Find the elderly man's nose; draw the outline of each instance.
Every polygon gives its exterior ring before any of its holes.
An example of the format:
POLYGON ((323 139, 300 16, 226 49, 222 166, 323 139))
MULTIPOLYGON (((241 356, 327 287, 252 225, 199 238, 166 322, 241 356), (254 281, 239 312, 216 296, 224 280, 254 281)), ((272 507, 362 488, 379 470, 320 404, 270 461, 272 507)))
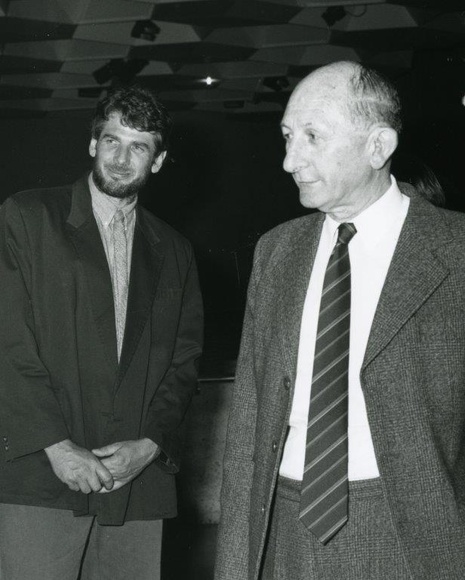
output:
POLYGON ((285 171, 290 173, 294 173, 305 167, 307 163, 307 161, 302 151, 301 147, 297 144, 299 143, 291 142, 287 145, 285 158, 283 163, 283 167, 285 171))

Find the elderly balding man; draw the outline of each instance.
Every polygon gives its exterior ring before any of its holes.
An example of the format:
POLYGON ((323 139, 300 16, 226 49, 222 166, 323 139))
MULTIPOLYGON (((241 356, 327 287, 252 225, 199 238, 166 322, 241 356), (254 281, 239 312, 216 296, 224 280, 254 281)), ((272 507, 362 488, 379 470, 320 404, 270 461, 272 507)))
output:
POLYGON ((340 62, 315 70, 294 89, 281 124, 286 146, 284 169, 293 175, 303 207, 320 210, 277 227, 258 241, 250 283, 225 454, 216 580, 457 580, 465 578, 465 216, 434 207, 394 179, 389 167, 401 129, 399 97, 393 86, 378 74, 356 63, 340 62))

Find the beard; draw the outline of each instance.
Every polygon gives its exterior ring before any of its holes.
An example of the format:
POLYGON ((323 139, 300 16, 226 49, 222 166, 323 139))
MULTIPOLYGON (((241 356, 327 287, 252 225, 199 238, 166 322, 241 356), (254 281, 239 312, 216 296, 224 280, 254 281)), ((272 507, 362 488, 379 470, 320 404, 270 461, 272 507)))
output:
MULTIPOLYGON (((109 196, 120 199, 123 199, 131 197, 137 194, 146 183, 150 175, 151 171, 150 165, 145 169, 143 173, 139 175, 130 181, 121 181, 115 178, 105 176, 101 166, 95 161, 92 173, 94 183, 100 191, 109 196)), ((127 169, 123 167, 109 167, 123 172, 127 169)))

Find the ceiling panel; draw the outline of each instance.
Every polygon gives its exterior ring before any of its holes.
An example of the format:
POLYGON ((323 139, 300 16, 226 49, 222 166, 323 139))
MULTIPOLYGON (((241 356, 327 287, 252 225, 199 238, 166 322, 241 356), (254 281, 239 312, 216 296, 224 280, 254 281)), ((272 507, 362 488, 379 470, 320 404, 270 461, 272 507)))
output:
POLYGON ((330 33, 327 29, 318 28, 314 28, 307 26, 301 26, 284 24, 282 25, 271 25, 251 27, 239 27, 215 30, 204 38, 206 41, 238 46, 245 46, 257 49, 262 48, 280 46, 292 46, 327 43, 329 39, 330 33))
POLYGON ((29 99, 35 99, 51 97, 53 91, 51 89, 32 87, 24 87, 4 85, 0 84, 0 91, 1 109, 6 107, 5 101, 9 100, 14 101, 23 101, 29 99))
POLYGON ((77 2, 61 0, 10 0, 7 16, 12 19, 28 20, 33 21, 72 23, 78 22, 81 15, 88 5, 88 0, 81 0, 77 2))
POLYGON ((204 1, 157 4, 153 12, 153 19, 197 24, 201 26, 219 27, 256 25, 258 23, 282 23, 289 22, 301 9, 297 7, 277 4, 272 2, 249 0, 228 1, 204 0, 204 1))
POLYGON ((239 79, 258 78, 270 76, 275 76, 286 75, 289 67, 285 64, 261 62, 257 62, 248 60, 248 61, 193 64, 186 64, 178 69, 177 73, 183 75, 183 74, 195 77, 204 78, 208 76, 228 79, 232 78, 239 79))
POLYGON ((42 60, 44 59, 30 57, 26 58, 20 56, 4 55, 3 56, 0 61, 0 75, 29 75, 33 71, 37 73, 59 72, 63 63, 59 60, 42 60))
POLYGON ((26 75, 3 75, 0 79, 0 86, 5 85, 16 86, 20 87, 43 88, 50 89, 89 86, 94 86, 96 83, 91 76, 76 74, 61 73, 34 73, 26 75))
MULTIPOLYGON (((354 6, 355 4, 353 0, 268 0, 266 1, 289 6, 304 8, 312 8, 325 9, 333 7, 346 6, 354 6)), ((362 5, 383 4, 387 0, 366 0, 362 5)))
POLYGON ((338 30, 352 31, 392 29, 417 27, 417 22, 407 7, 390 4, 381 5, 361 6, 357 8, 350 9, 346 8, 346 16, 340 21, 334 24, 333 29, 338 30))
MULTIPOLYGON (((77 39, 105 42, 111 40, 112 43, 127 44, 134 46, 152 46, 152 41, 132 37, 131 32, 134 25, 134 21, 128 21, 124 22, 119 22, 92 24, 83 24, 76 27, 73 37, 77 39)), ((193 42, 197 42, 201 40, 199 35, 192 26, 183 24, 169 23, 162 22, 157 37, 156 46, 168 44, 177 44, 193 42)))
POLYGON ((229 60, 231 61, 247 59, 254 54, 255 50, 247 47, 242 47, 205 42, 200 43, 189 43, 165 45, 160 45, 156 44, 148 46, 141 46, 132 48, 130 54, 131 58, 139 58, 151 60, 164 60, 175 63, 204 62, 211 62, 229 60))
POLYGON ((452 12, 454 11, 463 12, 464 8, 464 4, 463 0, 390 0, 391 3, 402 5, 414 7, 424 10, 428 9, 439 12, 452 12))
POLYGON ((396 79, 412 73, 424 54, 437 55, 436 62, 452 57, 462 63, 465 53, 465 37, 464 0, 368 0, 361 4, 351 0, 9 0, 0 0, 0 35, 2 39, 0 66, 0 116, 59 114, 67 110, 74 111, 93 107, 98 97, 113 83, 135 79, 157 90, 175 110, 205 110, 238 114, 260 113, 281 110, 295 84, 305 75, 318 66, 340 59, 352 59, 378 68, 396 79))
POLYGON ((3 43, 43 40, 60 39, 67 39, 72 37, 75 30, 75 25, 59 22, 48 22, 41 20, 29 20, 18 18, 12 18, 8 16, 0 19, 0 37, 3 43))

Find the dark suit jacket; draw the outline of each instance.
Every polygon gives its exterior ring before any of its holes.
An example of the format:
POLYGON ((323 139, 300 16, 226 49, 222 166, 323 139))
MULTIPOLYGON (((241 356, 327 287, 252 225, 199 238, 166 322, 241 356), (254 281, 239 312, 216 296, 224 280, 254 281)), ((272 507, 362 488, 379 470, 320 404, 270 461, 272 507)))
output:
MULTIPOLYGON (((413 578, 417 580, 463 580, 465 567, 465 216, 437 208, 413 194, 407 217, 400 236, 377 308, 361 373, 361 379, 376 456, 386 499, 413 578)), ((240 356, 229 423, 222 494, 222 516, 219 533, 216 580, 255 580, 258 576, 276 481, 293 397, 301 316, 309 278, 320 236, 324 215, 317 213, 282 225, 265 235, 258 244, 249 290, 240 356)))
POLYGON ((3 460, 0 468, 0 502, 74 509, 78 514, 97 513, 101 524, 120 524, 127 520, 173 517, 176 512, 174 477, 179 465, 179 429, 196 382, 196 362, 201 353, 202 331, 202 307, 193 255, 189 243, 170 227, 142 208, 137 208, 125 336, 121 358, 118 366, 111 280, 104 250, 92 210, 86 177, 72 186, 19 193, 7 200, 0 209, 0 430, 3 460), (112 493, 87 495, 69 490, 54 474, 43 448, 66 438, 88 449, 118 441, 135 439, 149 437, 161 446, 164 453, 131 483, 112 493))

